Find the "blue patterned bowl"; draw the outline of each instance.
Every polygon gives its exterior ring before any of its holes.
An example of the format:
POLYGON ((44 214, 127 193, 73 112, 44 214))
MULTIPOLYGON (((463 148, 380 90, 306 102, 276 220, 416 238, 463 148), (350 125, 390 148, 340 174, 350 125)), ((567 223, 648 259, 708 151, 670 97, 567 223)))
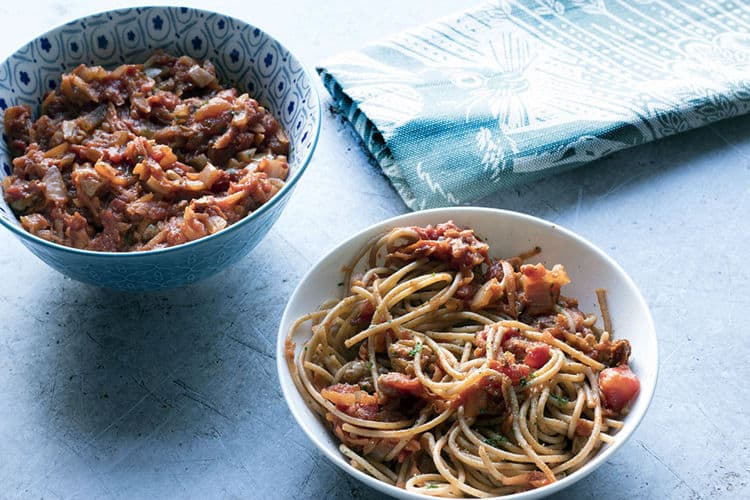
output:
MULTIPOLYGON (((57 86, 61 73, 83 63, 112 67, 123 63, 145 61, 155 49, 160 48, 177 55, 187 55, 200 60, 208 58, 214 63, 221 79, 247 91, 271 111, 285 128, 291 143, 290 174, 285 186, 268 202, 246 218, 213 235, 175 247, 145 252, 115 253, 79 250, 55 244, 32 235, 24 230, 4 199, 0 199, 0 223, 11 231, 38 257, 55 269, 79 281, 109 288, 125 290, 152 290, 183 285, 208 277, 243 257, 261 240, 279 216, 310 159, 316 146, 320 125, 320 104, 310 76, 296 58, 274 38, 248 23, 220 14, 184 7, 145 7, 117 10, 89 16, 66 24, 38 37, 18 50, 0 65, 0 119, 9 105, 25 104, 38 107, 45 93, 57 86)), ((0 146, 0 178, 10 174, 11 157, 3 140, 0 146)))

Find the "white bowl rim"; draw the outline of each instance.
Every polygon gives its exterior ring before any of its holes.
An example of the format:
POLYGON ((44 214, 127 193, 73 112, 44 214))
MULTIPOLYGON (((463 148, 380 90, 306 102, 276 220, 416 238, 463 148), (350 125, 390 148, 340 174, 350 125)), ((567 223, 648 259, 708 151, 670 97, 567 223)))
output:
POLYGON ((433 500, 437 497, 413 493, 388 484, 358 470, 342 459, 340 452, 323 444, 307 426, 307 419, 296 411, 290 401, 292 395, 298 393, 294 383, 281 383, 288 372, 285 356, 286 326, 293 324, 293 319, 289 318, 291 306, 298 300, 302 285, 335 253, 358 240, 364 245, 371 234, 399 225, 400 221, 419 215, 432 216, 437 223, 449 220, 459 214, 482 213, 519 219, 553 229, 585 246, 604 259, 606 263, 614 269, 626 286, 632 290, 640 308, 645 312, 645 322, 648 327, 646 335, 652 337, 654 349, 653 383, 646 387, 641 386, 639 399, 645 398, 646 403, 639 406, 640 411, 628 414, 626 418, 631 425, 618 432, 616 441, 598 453, 581 468, 552 484, 523 492, 491 498, 499 500, 527 500, 544 497, 565 489, 591 473, 601 465, 626 442, 639 426, 652 401, 658 379, 658 341, 653 320, 646 302, 637 286, 620 265, 602 250, 578 234, 558 224, 541 218, 510 210, 481 207, 446 207, 405 213, 374 224, 362 230, 334 247, 313 266, 299 282, 287 303, 280 322, 277 340, 277 374, 285 401, 295 420, 307 436, 328 459, 343 470, 372 488, 399 498, 407 498, 417 500, 433 500))
POLYGON ((19 225, 13 224, 0 217, 0 224, 22 239, 62 252, 91 257, 103 257, 134 258, 176 252, 197 245, 205 243, 210 240, 233 232, 253 219, 257 218, 286 196, 291 196, 290 192, 307 169, 318 143, 321 129, 322 113, 319 95, 311 72, 277 37, 251 23, 217 11, 211 11, 199 8, 174 5, 143 5, 98 11, 63 22, 41 34, 34 36, 4 57, 0 62, 2 64, 19 50, 40 38, 47 36, 68 24, 77 22, 82 20, 115 12, 122 12, 135 9, 151 9, 155 8, 172 9, 188 9, 194 12, 210 15, 215 14, 259 30, 287 51, 290 57, 294 59, 302 69, 305 76, 310 82, 310 100, 314 102, 316 126, 311 139, 311 145, 293 176, 273 197, 254 211, 230 226, 213 234, 177 245, 152 250, 123 252, 97 251, 74 248, 49 241, 28 232, 19 225))

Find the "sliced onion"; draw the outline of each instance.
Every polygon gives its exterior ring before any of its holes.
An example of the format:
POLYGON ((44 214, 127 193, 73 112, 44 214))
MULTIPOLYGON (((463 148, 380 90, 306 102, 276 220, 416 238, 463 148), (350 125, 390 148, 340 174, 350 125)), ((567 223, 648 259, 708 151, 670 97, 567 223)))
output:
POLYGON ((122 146, 126 144, 127 144, 130 139, 130 134, 126 131, 122 130, 118 130, 113 133, 113 137, 117 145, 122 146))
POLYGON ((150 78, 154 79, 162 75, 166 70, 166 68, 158 67, 148 67, 144 69, 145 74, 150 78))
POLYGON ((203 169, 200 173, 198 179, 204 184, 206 189, 211 189, 211 188, 218 178, 221 172, 216 167, 209 163, 203 169))
POLYGON ((183 119, 188 117, 189 115, 189 107, 185 104, 178 104, 175 108, 173 112, 174 117, 178 119, 183 119))
POLYGON ((213 148, 218 150, 227 148, 231 143, 236 133, 236 129, 230 127, 225 133, 220 136, 214 141, 213 148))
POLYGON ((151 107, 145 97, 139 95, 131 96, 131 103, 137 110, 143 114, 147 114, 151 112, 151 107))
POLYGON ((101 105, 92 111, 76 119, 77 125, 86 132, 90 132, 101 125, 106 118, 107 110, 107 105, 101 105))
POLYGON ((165 177, 171 181, 176 181, 181 182, 183 179, 176 171, 172 170, 167 170, 165 173, 165 177))
POLYGON ((273 157, 269 156, 261 159, 256 170, 257 171, 266 173, 271 178, 275 178, 285 180, 288 174, 289 167, 285 157, 281 156, 273 157))
POLYGON ((224 169, 229 170, 233 169, 235 170, 239 170, 245 167, 247 163, 241 162, 234 158, 230 158, 227 162, 225 167, 227 167, 224 169))
POLYGON ((33 234, 37 234, 38 231, 46 229, 50 227, 49 221, 41 214, 37 213, 34 213, 29 215, 20 217, 20 221, 25 229, 33 234))
POLYGON ((63 95, 75 102, 79 103, 94 102, 98 102, 98 96, 93 91, 88 83, 78 76, 74 74, 64 75, 62 79, 60 89, 63 95))
POLYGON ((161 148, 161 152, 163 155, 159 163, 162 168, 165 168, 177 162, 177 157, 169 147, 165 146, 161 148))
POLYGON ((194 113, 193 118, 196 122, 221 115, 222 113, 231 109, 231 106, 229 102, 223 99, 214 97, 209 100, 206 104, 202 106, 194 113))
POLYGON ((240 161, 244 163, 248 163, 254 160, 255 154, 257 150, 256 148, 251 148, 238 152, 235 157, 240 161))
POLYGON ((67 201, 68 195, 61 173, 56 166, 51 166, 44 175, 43 180, 45 187, 45 194, 46 198, 54 203, 63 203, 67 201))
POLYGON ((246 126, 249 120, 249 116, 246 110, 242 110, 233 117, 231 125, 238 128, 242 128, 246 126))
POLYGON ((68 142, 64 142, 50 149, 44 153, 45 158, 61 158, 68 150, 70 145, 68 142))
POLYGON ((85 66, 79 68, 75 70, 80 76, 84 80, 89 82, 95 80, 102 80, 106 78, 110 73, 101 66, 85 66))
POLYGON ((100 176, 96 170, 92 168, 78 168, 73 172, 73 177, 79 187, 87 196, 92 197, 96 195, 100 188, 104 185, 105 181, 100 176))
POLYGON ((75 121, 71 120, 66 120, 62 122, 62 127, 63 136, 66 141, 71 141, 75 138, 78 131, 78 127, 75 121))
POLYGON ((189 77, 198 87, 202 88, 207 86, 215 80, 215 77, 208 71, 201 67, 197 65, 193 65, 188 72, 189 77))
POLYGON ((206 226, 210 234, 216 233, 227 226, 227 221, 223 218, 216 215, 211 215, 206 222, 206 226))
POLYGON ((113 167, 109 163, 100 160, 95 163, 94 167, 97 173, 104 178, 114 185, 120 186, 124 186, 128 184, 128 180, 123 176, 113 167))
POLYGON ((170 190, 160 184, 158 180, 154 177, 149 177, 145 182, 146 187, 151 191, 165 195, 169 194, 170 190))

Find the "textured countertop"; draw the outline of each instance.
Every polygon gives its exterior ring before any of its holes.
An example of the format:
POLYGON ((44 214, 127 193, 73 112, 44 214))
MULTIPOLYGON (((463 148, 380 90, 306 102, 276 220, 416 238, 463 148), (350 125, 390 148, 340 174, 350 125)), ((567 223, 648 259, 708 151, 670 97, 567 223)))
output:
MULTIPOLYGON (((386 180, 364 154, 351 130, 329 108, 330 98, 319 85, 324 108, 324 121, 317 153, 278 223, 259 246, 235 267, 205 281, 183 289, 151 294, 112 293, 71 281, 37 261, 8 231, 0 232, 0 448, 0 498, 378 498, 377 494, 328 463, 291 419, 276 379, 274 353, 277 324, 290 293, 305 271, 336 244, 366 226, 407 210, 386 180)), ((598 471, 555 498, 750 498, 749 350, 746 316, 750 306, 748 256, 750 232, 750 118, 729 121, 621 153, 587 167, 492 196, 479 204, 525 212, 565 225, 603 248, 626 269, 644 293, 655 319, 661 354, 659 384, 649 412, 631 440, 598 471)), ((456 2, 382 0, 374 2, 280 0, 269 5, 240 1, 194 2, 251 21, 281 39, 310 69, 324 57, 458 9, 456 2)), ((0 56, 4 57, 36 34, 78 16, 132 3, 101 0, 94 6, 77 0, 13 2, 1 5, 0 56)))

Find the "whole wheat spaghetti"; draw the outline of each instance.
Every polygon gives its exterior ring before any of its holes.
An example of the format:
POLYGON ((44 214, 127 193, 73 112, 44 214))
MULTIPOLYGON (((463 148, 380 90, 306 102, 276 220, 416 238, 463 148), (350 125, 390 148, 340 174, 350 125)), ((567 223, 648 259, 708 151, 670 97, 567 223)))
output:
POLYGON ((396 228, 370 242, 349 266, 343 284, 348 294, 297 320, 288 334, 286 356, 293 380, 308 405, 324 419, 341 442, 340 450, 353 466, 382 481, 412 491, 439 497, 484 497, 508 494, 549 484, 577 470, 594 455, 603 443, 611 443, 639 389, 639 382, 628 366, 631 345, 596 326, 597 317, 580 311, 576 300, 559 295, 569 278, 561 264, 547 270, 543 265, 523 264, 523 260, 534 256, 537 251, 505 260, 491 258, 488 245, 478 239, 471 229, 463 229, 450 222, 434 226, 396 228), (304 337, 304 345, 297 350, 294 336, 304 337))

